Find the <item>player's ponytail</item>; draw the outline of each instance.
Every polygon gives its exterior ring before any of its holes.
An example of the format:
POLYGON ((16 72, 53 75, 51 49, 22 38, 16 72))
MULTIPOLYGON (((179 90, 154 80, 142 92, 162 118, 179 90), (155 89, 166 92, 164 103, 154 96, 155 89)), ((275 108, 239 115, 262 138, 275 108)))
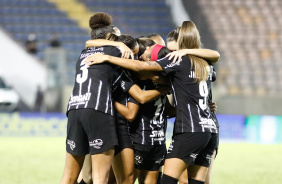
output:
MULTIPOLYGON (((201 42, 199 33, 195 25, 192 21, 184 21, 179 31, 178 44, 179 50, 184 49, 199 49, 201 46, 201 42)), ((189 55, 188 55, 190 59, 191 63, 191 71, 193 68, 195 73, 196 79, 196 81, 199 82, 203 80, 207 80, 208 74, 208 63, 204 60, 201 58, 195 56, 189 55)))
POLYGON ((97 12, 99 13, 95 13, 90 19, 89 22, 89 26, 92 30, 91 31, 91 39, 105 39, 108 33, 114 33, 114 30, 111 25, 112 23, 112 17, 108 14, 100 12, 97 12))

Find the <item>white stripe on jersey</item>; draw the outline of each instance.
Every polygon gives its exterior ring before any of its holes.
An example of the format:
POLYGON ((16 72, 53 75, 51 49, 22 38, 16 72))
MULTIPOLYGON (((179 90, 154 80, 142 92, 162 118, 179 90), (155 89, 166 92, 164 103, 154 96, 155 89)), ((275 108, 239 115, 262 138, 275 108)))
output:
MULTIPOLYGON (((90 88, 92 83, 92 79, 90 77, 88 87, 88 91, 86 92, 90 93, 90 88)), ((87 100, 85 104, 84 108, 87 108, 88 102, 90 100, 87 100)))
POLYGON ((108 110, 109 96, 109 90, 107 94, 106 108, 105 112, 106 114, 108 110))
POLYGON ((171 81, 171 78, 170 81, 173 92, 173 95, 175 103, 175 106, 177 106, 177 101, 175 93, 175 90, 173 85, 171 81))
MULTIPOLYGON (((198 105, 196 105, 198 110, 199 120, 201 121, 202 118, 200 114, 200 110, 198 105)), ((202 132, 206 131, 205 130, 203 124, 201 125, 202 127, 202 132)))
POLYGON ((142 117, 142 144, 146 143, 145 142, 144 129, 145 129, 144 120, 142 117))
MULTIPOLYGON (((150 127, 153 133, 154 130, 154 128, 151 124, 153 123, 153 120, 150 120, 150 127)), ((152 145, 154 145, 154 137, 151 138, 152 145)))
MULTIPOLYGON (((72 91, 70 99, 72 99, 73 95, 73 93, 72 91)), ((70 109, 71 105, 69 103, 68 112, 70 109)))
POLYGON ((191 123, 191 127, 193 133, 194 131, 194 125, 192 115, 191 116, 190 104, 188 104, 188 108, 190 116, 191 123))
POLYGON ((121 73, 113 83, 112 85, 114 86, 116 82, 120 79, 124 72, 125 71, 121 72, 121 73))
POLYGON ((102 85, 102 81, 100 80, 98 91, 98 93, 96 103, 95 109, 96 111, 99 105, 100 96, 102 85))

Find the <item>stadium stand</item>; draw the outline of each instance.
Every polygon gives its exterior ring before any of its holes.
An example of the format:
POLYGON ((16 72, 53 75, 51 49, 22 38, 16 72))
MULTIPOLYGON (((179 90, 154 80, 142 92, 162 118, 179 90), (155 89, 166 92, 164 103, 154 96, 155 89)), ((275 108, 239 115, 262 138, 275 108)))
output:
MULTIPOLYGON (((63 48, 66 49, 68 65, 67 68, 67 72, 69 75, 68 85, 73 83, 74 65, 79 54, 84 47, 85 47, 84 42, 89 39, 89 35, 88 31, 85 27, 85 22, 83 28, 79 27, 78 22, 74 20, 74 15, 80 16, 80 14, 70 12, 66 9, 62 10, 60 6, 54 2, 62 4, 61 1, 51 0, 0 0, 0 23, 1 27, 23 46, 27 38, 29 33, 35 33, 37 37, 37 46, 38 50, 37 57, 42 60, 44 57, 43 53, 45 49, 49 47, 49 40, 53 34, 57 34, 63 48), (72 20, 70 17, 71 13, 72 20)), ((126 1, 100 0, 95 1, 89 0, 75 0, 80 4, 79 8, 76 3, 68 6, 76 6, 73 8, 68 8, 74 12, 77 12, 77 9, 85 9, 80 6, 85 5, 91 12, 105 12, 111 14, 113 17, 114 25, 120 27, 121 31, 134 36, 138 36, 150 33, 160 33, 164 38, 174 27, 171 20, 168 8, 163 0, 156 0, 152 2, 148 0, 140 1, 135 0, 131 1, 127 0, 126 1)), ((89 17, 84 18, 88 19, 89 17)))
POLYGON ((223 87, 230 95, 237 96, 256 96, 260 97, 269 96, 281 96, 282 84, 280 80, 282 70, 280 65, 282 56, 282 34, 281 32, 282 22, 280 17, 282 12, 282 1, 276 0, 239 0, 233 1, 223 0, 199 0, 197 2, 206 19, 207 25, 211 31, 215 38, 219 52, 221 53, 221 60, 218 66, 218 76, 217 84, 223 87))

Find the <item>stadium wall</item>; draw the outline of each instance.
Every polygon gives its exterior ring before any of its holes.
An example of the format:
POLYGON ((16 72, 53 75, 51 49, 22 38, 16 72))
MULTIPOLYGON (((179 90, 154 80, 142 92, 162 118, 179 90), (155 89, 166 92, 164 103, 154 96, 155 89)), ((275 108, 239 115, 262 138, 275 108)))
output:
MULTIPOLYGON (((279 132, 282 132, 282 116, 254 116, 232 115, 227 115, 219 114, 217 116, 220 123, 220 141, 244 141, 256 143, 272 144, 277 143, 282 143, 282 134, 279 132)), ((65 136, 66 134, 67 119, 65 114, 61 113, 31 113, 23 112, 21 113, 4 113, 0 114, 0 136, 15 136, 19 137, 24 136, 65 136)), ((173 129, 174 118, 168 120, 168 124, 167 133, 168 140, 171 140, 171 136, 173 129)))
POLYGON ((22 47, 12 39, 11 40, 10 36, 0 29, 0 53, 1 57, 0 64, 1 68, 0 69, 0 74, 5 80, 5 81, 15 89, 21 97, 24 103, 28 105, 29 107, 33 107, 35 99, 37 87, 39 85, 44 89, 46 88, 47 74, 47 69, 45 65, 37 60, 36 58, 26 52, 24 48, 22 47))

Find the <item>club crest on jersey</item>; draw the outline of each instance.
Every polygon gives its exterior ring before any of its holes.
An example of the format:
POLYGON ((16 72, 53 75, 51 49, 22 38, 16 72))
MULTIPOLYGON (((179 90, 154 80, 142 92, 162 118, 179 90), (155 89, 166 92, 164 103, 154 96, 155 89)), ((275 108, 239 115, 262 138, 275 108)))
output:
POLYGON ((140 155, 135 155, 135 164, 138 165, 142 164, 143 162, 143 157, 140 155))
POLYGON ((71 140, 68 139, 67 141, 67 145, 68 143, 72 151, 75 147, 76 147, 75 142, 71 140))
POLYGON ((92 146, 97 149, 100 149, 103 144, 103 141, 100 139, 96 139, 91 142, 90 140, 89 145, 92 146))

